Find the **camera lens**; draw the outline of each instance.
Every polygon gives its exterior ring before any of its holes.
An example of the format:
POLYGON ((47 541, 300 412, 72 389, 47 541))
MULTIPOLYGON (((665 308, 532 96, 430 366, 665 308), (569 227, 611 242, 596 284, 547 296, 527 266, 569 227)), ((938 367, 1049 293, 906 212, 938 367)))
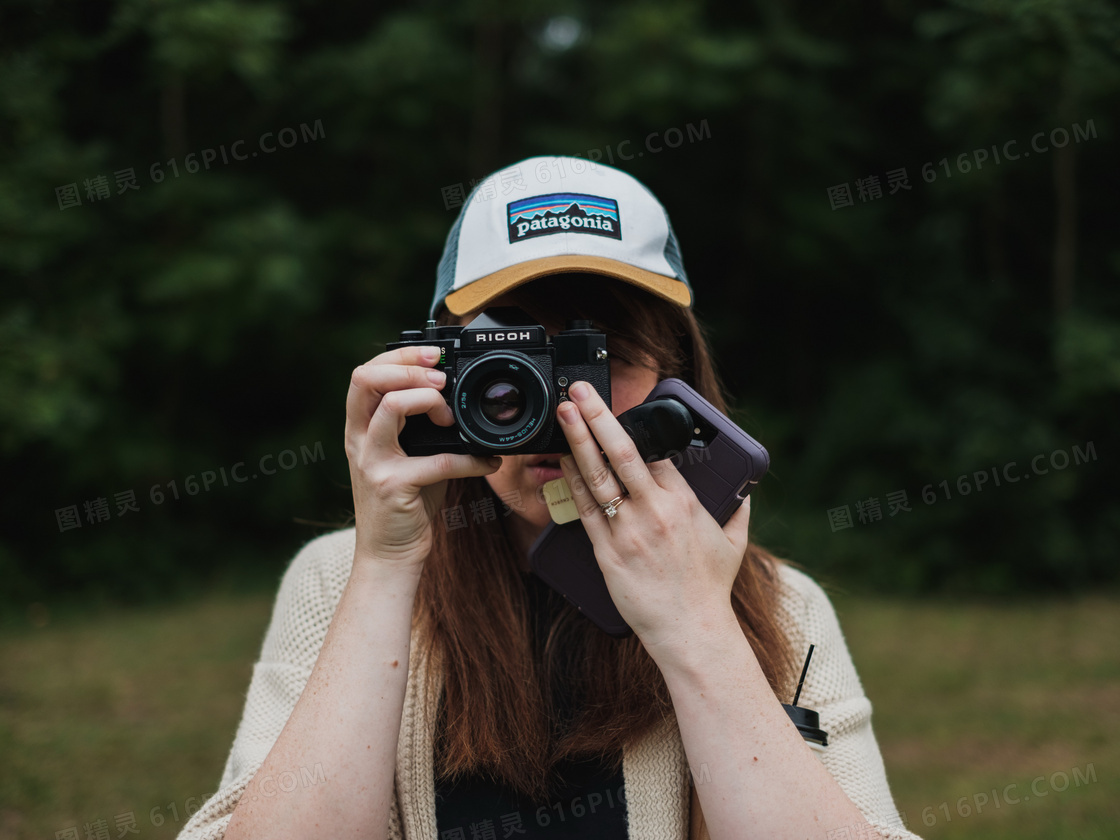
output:
POLYGON ((486 353, 467 364, 458 376, 453 392, 451 405, 462 436, 468 441, 485 450, 498 452, 520 449, 551 423, 554 401, 548 382, 552 373, 525 354, 511 350, 486 353))
POLYGON ((516 422, 524 412, 526 402, 525 397, 515 383, 508 381, 498 380, 486 387, 480 400, 480 407, 483 416, 493 424, 504 426, 516 422))

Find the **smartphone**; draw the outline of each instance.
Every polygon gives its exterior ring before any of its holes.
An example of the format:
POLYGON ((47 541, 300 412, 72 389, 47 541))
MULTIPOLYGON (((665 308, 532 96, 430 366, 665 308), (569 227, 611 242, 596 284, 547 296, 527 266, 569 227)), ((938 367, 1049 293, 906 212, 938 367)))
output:
MULTIPOLYGON (((644 402, 668 398, 680 402, 688 411, 694 423, 691 443, 684 449, 672 454, 671 459, 704 507, 722 527, 768 470, 770 457, 763 447, 687 384, 679 379, 665 379, 657 385, 644 402)), ((611 636, 623 638, 633 633, 613 603, 582 522, 578 520, 561 525, 550 523, 532 545, 529 555, 530 569, 611 636)), ((625 515, 626 509, 621 507, 619 515, 625 515)))

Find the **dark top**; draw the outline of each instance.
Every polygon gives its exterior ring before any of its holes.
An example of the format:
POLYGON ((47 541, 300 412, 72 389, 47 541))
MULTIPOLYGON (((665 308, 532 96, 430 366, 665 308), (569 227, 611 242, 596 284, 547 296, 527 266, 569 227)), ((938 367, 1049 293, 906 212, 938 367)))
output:
MULTIPOLYGON (((473 774, 454 783, 436 781, 436 808, 438 840, 505 840, 512 837, 520 840, 574 838, 590 840, 627 840, 628 833, 623 774, 621 768, 611 773, 606 756, 592 759, 568 759, 558 763, 554 771, 557 795, 549 801, 536 801, 523 797, 506 785, 497 783, 489 776, 473 774)), ((537 635, 538 651, 542 650, 552 618, 564 602, 564 598, 531 572, 525 575, 531 620, 537 635)), ((563 685, 553 695, 564 719, 570 714, 570 694, 563 685)))

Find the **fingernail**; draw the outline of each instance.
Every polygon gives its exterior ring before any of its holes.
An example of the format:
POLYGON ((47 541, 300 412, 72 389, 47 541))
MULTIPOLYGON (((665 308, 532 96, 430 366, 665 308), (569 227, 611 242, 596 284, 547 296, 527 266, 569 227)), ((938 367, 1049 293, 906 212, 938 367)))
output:
POLYGON ((427 377, 434 385, 443 386, 447 377, 444 372, 435 370, 427 370, 427 377))
POLYGON ((436 347, 426 347, 423 351, 423 358, 429 361, 434 361, 438 360, 442 352, 440 348, 436 347))
POLYGON ((577 408, 569 402, 560 404, 559 411, 561 420, 567 425, 574 425, 576 420, 577 408))
POLYGON ((575 470, 575 465, 574 458, 570 455, 563 455, 560 460, 560 462, 562 469, 565 465, 571 470, 575 470))
POLYGON ((570 394, 577 399, 584 399, 590 396, 591 391, 590 386, 583 382, 577 382, 570 387, 570 394))

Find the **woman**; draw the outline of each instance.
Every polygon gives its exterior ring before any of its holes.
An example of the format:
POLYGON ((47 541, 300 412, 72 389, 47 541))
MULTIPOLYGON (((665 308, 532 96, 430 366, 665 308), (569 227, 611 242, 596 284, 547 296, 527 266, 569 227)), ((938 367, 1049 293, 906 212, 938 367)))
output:
POLYGON ((749 501, 721 529, 669 461, 643 464, 615 416, 643 399, 661 378, 681 377, 722 409, 720 386, 691 306, 692 293, 666 212, 643 185, 619 170, 568 158, 534 158, 494 174, 477 187, 448 236, 430 316, 444 324, 465 324, 488 306, 517 305, 555 334, 569 318, 588 318, 607 333, 611 364, 611 405, 575 382, 556 413, 571 454, 407 457, 397 441, 407 417, 425 414, 444 427, 453 423, 435 348, 408 346, 381 354, 354 371, 347 400, 346 440, 355 504, 355 527, 313 540, 286 571, 220 789, 186 825, 182 837, 270 838, 309 836, 392 838, 596 837, 601 838, 877 837, 914 838, 899 822, 870 725, 870 711, 830 604, 812 580, 748 542, 749 501), (528 547, 550 520, 539 487, 561 474, 568 480, 613 600, 635 635, 621 640, 607 636, 527 570, 528 547), (780 706, 793 696, 794 666, 811 643, 818 647, 800 703, 818 710, 830 744, 819 761, 780 706))

